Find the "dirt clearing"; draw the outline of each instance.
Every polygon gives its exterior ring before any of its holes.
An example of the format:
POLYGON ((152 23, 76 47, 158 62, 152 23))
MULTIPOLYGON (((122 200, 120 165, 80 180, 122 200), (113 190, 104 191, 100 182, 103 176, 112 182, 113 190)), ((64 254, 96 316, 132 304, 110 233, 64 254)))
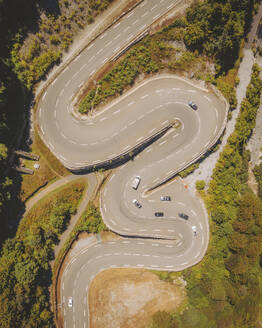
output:
POLYGON ((152 315, 159 310, 171 311, 176 309, 184 302, 185 294, 183 288, 171 283, 160 280, 156 275, 146 270, 140 269, 128 269, 112 269, 104 271, 97 275, 92 282, 89 291, 90 328, 134 328, 132 327, 141 328, 150 323, 152 315))

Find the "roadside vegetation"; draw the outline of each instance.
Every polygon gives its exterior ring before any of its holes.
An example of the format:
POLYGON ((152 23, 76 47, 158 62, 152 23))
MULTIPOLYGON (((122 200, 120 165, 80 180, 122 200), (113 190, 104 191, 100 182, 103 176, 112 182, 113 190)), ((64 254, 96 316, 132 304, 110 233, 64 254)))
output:
POLYGON ((68 238, 63 245, 63 247, 60 251, 56 259, 53 270, 54 274, 56 273, 58 267, 61 263, 61 259, 63 258, 70 248, 72 244, 78 237, 82 232, 93 233, 99 233, 103 231, 108 231, 108 229, 104 223, 101 216, 99 209, 91 202, 89 202, 86 209, 76 224, 73 230, 70 234, 68 238))
POLYGON ((204 1, 200 4, 196 3, 187 10, 186 17, 179 18, 159 32, 147 37, 129 50, 123 59, 118 60, 114 67, 91 89, 87 93, 80 103, 79 108, 80 113, 87 113, 98 106, 111 100, 114 96, 119 95, 128 87, 133 85, 138 76, 145 76, 160 71, 169 71, 181 74, 187 74, 214 84, 222 92, 229 102, 232 109, 236 107, 235 85, 239 82, 236 77, 241 57, 239 59, 239 52, 243 43, 243 39, 252 16, 253 2, 249 1, 233 1, 227 0, 222 3, 218 1, 204 1))
MULTIPOLYGON (((153 317, 154 328, 167 327, 189 328, 200 327, 250 328, 256 326, 262 316, 262 207, 262 201, 247 187, 249 152, 244 148, 255 125, 256 115, 260 102, 260 96, 262 89, 262 82, 259 77, 259 68, 254 65, 250 84, 247 89, 246 97, 241 104, 241 111, 236 124, 236 128, 229 138, 227 144, 221 154, 213 173, 207 194, 203 190, 205 185, 204 181, 198 181, 197 187, 205 201, 211 218, 210 227, 212 234, 207 253, 202 261, 197 265, 182 272, 187 284, 188 307, 182 314, 158 314, 155 320, 153 317), (161 317, 168 325, 156 324, 161 317)), ((170 280, 170 274, 166 274, 165 279, 170 280)))
POLYGON ((72 182, 50 194, 36 204, 22 220, 15 237, 11 239, 7 239, 2 248, 0 260, 0 327, 53 327, 53 315, 50 308, 49 299, 49 289, 52 277, 52 274, 49 262, 54 258, 53 251, 54 245, 58 243, 59 237, 66 227, 70 219, 71 215, 75 213, 82 195, 86 187, 86 182, 83 178, 72 182))
MULTIPOLYGON (((0 56, 0 186, 0 220, 1 224, 0 235, 0 245, 7 236, 14 236, 19 215, 24 209, 24 201, 49 182, 60 176, 64 176, 68 174, 67 170, 60 164, 44 145, 35 131, 34 143, 32 147, 36 153, 40 153, 40 169, 32 176, 23 176, 11 170, 9 161, 12 156, 13 148, 20 147, 30 152, 31 145, 25 143, 26 135, 21 136, 27 123, 29 115, 28 111, 31 94, 31 90, 35 87, 37 82, 44 78, 50 69, 59 62, 63 54, 72 42, 74 36, 110 5, 115 0, 57 0, 53 1, 39 0, 0 0, 0 39, 1 43, 0 56)), ((32 161, 21 161, 27 167, 32 167, 32 161)), ((15 157, 14 165, 21 165, 20 161, 15 157)))

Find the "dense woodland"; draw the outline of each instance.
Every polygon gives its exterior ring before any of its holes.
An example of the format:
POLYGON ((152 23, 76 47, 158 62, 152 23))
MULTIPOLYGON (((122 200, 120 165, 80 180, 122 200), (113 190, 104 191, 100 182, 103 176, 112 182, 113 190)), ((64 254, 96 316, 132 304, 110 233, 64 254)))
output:
MULTIPOLYGON (((245 144, 254 126, 262 86, 258 74, 258 68, 254 67, 252 78, 236 129, 216 166, 208 192, 204 195, 211 217, 211 227, 212 235, 207 255, 199 265, 185 271, 184 277, 187 281, 189 309, 179 316, 162 313, 155 314, 153 328, 174 327, 250 328, 257 327, 258 320, 262 321, 261 302, 262 278, 261 273, 262 217, 261 188, 259 199, 247 187, 247 169, 249 154, 245 150, 245 144)), ((9 170, 8 160, 27 112, 30 93, 34 86, 61 57, 63 51, 67 49, 77 29, 89 22, 112 1, 78 0, 49 1, 41 0, 0 0, 0 180, 0 239, 2 243, 8 237, 14 222, 23 205, 18 196, 20 183, 20 177, 9 170), (74 5, 75 14, 69 10, 74 5), (86 13, 78 18, 80 12, 86 13)), ((99 85, 101 89, 97 94, 101 99, 96 98, 97 103, 105 101, 106 94, 112 95, 121 93, 140 73, 147 74, 166 68, 176 72, 194 68, 195 76, 214 83, 224 94, 234 108, 236 102, 234 90, 240 48, 249 27, 253 11, 258 0, 205 0, 187 10, 186 18, 179 19, 159 33, 147 38, 137 45, 139 51, 130 50, 125 59, 106 76, 99 85), (173 46, 172 42, 183 42, 188 49, 184 52, 173 46), (214 61, 215 71, 208 70, 206 63, 214 61)), ((51 282, 51 271, 48 263, 53 256, 52 249, 70 216, 74 212, 84 187, 78 184, 66 192, 60 201, 47 210, 48 218, 39 211, 22 222, 14 238, 6 240, 2 247, 0 262, 0 327, 53 327, 53 318, 50 308, 48 287, 51 282)), ((89 217, 97 218, 98 226, 104 228, 99 215, 91 209, 81 223, 81 230, 96 230, 96 224, 89 217)), ((254 173, 260 182, 262 169, 258 167, 254 173)), ((199 183, 199 190, 205 185, 199 183)))

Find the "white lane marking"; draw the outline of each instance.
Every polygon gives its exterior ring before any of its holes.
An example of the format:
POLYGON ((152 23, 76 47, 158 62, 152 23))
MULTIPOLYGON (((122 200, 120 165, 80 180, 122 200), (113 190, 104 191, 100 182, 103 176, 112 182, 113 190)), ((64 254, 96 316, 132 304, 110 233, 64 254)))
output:
POLYGON ((139 28, 140 31, 145 29, 147 25, 145 24, 139 28))
POLYGON ((173 268, 175 266, 171 265, 167 265, 167 266, 164 267, 166 268, 173 268))
POLYGON ((82 67, 80 69, 80 71, 84 69, 87 65, 88 64, 86 64, 82 65, 82 67))
POLYGON ((114 25, 113 29, 117 28, 120 24, 120 22, 118 23, 115 25, 114 25))
POLYGON ((158 247, 160 245, 158 244, 153 243, 152 246, 158 247))
POLYGON ((139 116, 138 119, 138 120, 142 120, 140 119, 144 118, 144 114, 143 114, 139 116))
POLYGON ((107 34, 107 32, 106 32, 100 36, 99 39, 103 39, 107 34))
POLYGON ((159 145, 160 146, 166 143, 168 141, 166 140, 162 141, 159 145))
POLYGON ((44 100, 46 96, 46 91, 43 96, 43 100, 44 100))
POLYGON ((157 8, 158 5, 157 4, 155 5, 151 8, 151 12, 152 11, 156 8, 157 8))
POLYGON ((112 42, 112 40, 108 42, 105 46, 106 47, 108 47, 112 42))
POLYGON ((120 109, 119 109, 114 112, 112 113, 115 115, 119 113, 120 111, 120 109))
POLYGON ((186 205, 182 202, 178 201, 177 203, 180 205, 186 205))
POLYGON ((196 212, 195 211, 191 209, 191 213, 196 216, 196 212))
POLYGON ((144 99, 150 95, 146 94, 145 95, 140 98, 143 99, 144 99))
POLYGON ((77 71, 72 77, 73 81, 74 79, 78 74, 80 72, 77 71))
POLYGON ((71 80, 72 79, 68 80, 66 84, 65 83, 65 87, 66 87, 70 84, 71 80))
POLYGON ((135 20, 132 24, 134 25, 137 24, 138 20, 139 19, 135 20))
POLYGON ((133 101, 129 103, 128 106, 130 106, 134 104, 136 102, 133 101))
POLYGON ((134 37, 134 34, 132 34, 127 38, 127 42, 128 41, 134 37))
POLYGON ((167 8, 167 10, 171 8, 173 5, 174 4, 170 4, 167 8))
POLYGON ((129 26, 127 27, 122 31, 125 32, 132 27, 129 26))
POLYGON ((121 243, 128 244, 131 242, 129 241, 124 241, 121 243))
POLYGON ((158 14, 154 16, 153 19, 154 20, 158 19, 158 18, 162 15, 158 14))
POLYGON ((142 15, 141 16, 143 19, 148 13, 148 11, 146 12, 142 15))
POLYGON ((163 122, 162 125, 164 125, 168 123, 168 120, 167 120, 163 122))
POLYGON ((200 252, 200 251, 193 257, 196 258, 199 256, 200 252))
POLYGON ((127 18, 131 17, 134 13, 133 11, 125 17, 127 17, 127 18))
POLYGON ((137 264, 137 267, 144 267, 144 264, 137 264))
POLYGON ((142 137, 138 138, 136 141, 138 142, 142 140, 144 138, 142 137))
POLYGON ((210 103, 211 101, 211 100, 208 96, 204 96, 204 98, 208 100, 210 103))
POLYGON ((87 50, 91 49, 94 45, 95 44, 91 44, 87 49, 87 50))
POLYGON ((103 64, 107 62, 108 61, 108 57, 104 59, 102 63, 103 64))
POLYGON ((168 229, 168 232, 174 232, 174 230, 172 229, 168 229))
POLYGON ((118 34, 118 35, 114 37, 114 41, 115 40, 119 38, 121 34, 118 34))
POLYGON ((94 59, 95 58, 94 54, 90 59, 89 57, 88 63, 94 59))
POLYGON ((176 87, 172 88, 174 91, 178 91, 182 89, 180 88, 174 88, 176 87))
POLYGON ((101 53, 103 50, 103 48, 101 48, 101 49, 97 51, 97 55, 101 53))
POLYGON ((183 238, 183 236, 180 232, 179 234, 179 237, 182 238, 183 238))
POLYGON ((185 262, 180 265, 182 266, 188 264, 188 262, 185 262))
POLYGON ((166 245, 167 248, 173 248, 175 246, 171 245, 166 245))
POLYGON ((111 222, 114 224, 112 225, 116 225, 115 221, 112 219, 110 219, 110 223, 111 222))
POLYGON ((154 149, 152 147, 147 150, 146 151, 146 152, 150 152, 154 149))

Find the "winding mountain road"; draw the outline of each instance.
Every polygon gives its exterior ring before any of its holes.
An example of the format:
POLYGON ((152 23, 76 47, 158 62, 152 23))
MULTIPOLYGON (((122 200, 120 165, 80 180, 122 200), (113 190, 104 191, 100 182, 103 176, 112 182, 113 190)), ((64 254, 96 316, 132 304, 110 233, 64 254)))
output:
POLYGON ((87 327, 89 322, 88 307, 88 289, 91 281, 97 273, 111 267, 132 267, 176 271, 182 270, 199 262, 206 252, 209 236, 209 231, 207 215, 202 203, 189 192, 179 180, 174 183, 169 183, 150 191, 150 189, 184 168, 204 154, 217 140, 225 127, 228 105, 212 92, 191 81, 167 74, 153 77, 144 81, 118 99, 93 118, 86 120, 79 120, 74 117, 71 106, 74 96, 85 81, 122 47, 175 4, 174 0, 147 1, 143 2, 114 25, 88 46, 52 83, 43 94, 40 100, 37 115, 41 136, 46 144, 65 166, 73 170, 82 169, 88 165, 107 160, 125 152, 175 120, 178 124, 130 161, 114 170, 101 194, 101 211, 104 221, 110 229, 126 237, 125 240, 99 243, 83 250, 67 264, 61 280, 61 299, 64 327, 87 327), (141 183, 136 191, 130 186, 136 174, 141 176, 141 183), (198 104, 198 110, 194 111, 187 103, 192 99, 198 104), (171 201, 160 201, 160 195, 171 195, 171 201), (141 202, 142 208, 137 208, 133 203, 134 198, 141 202), (190 216, 187 221, 177 215, 182 212, 190 216), (155 218, 155 212, 164 212, 163 218, 155 218), (73 297, 73 307, 68 306, 68 297, 73 297), (196 235, 193 230, 192 226, 196 226, 196 235))

